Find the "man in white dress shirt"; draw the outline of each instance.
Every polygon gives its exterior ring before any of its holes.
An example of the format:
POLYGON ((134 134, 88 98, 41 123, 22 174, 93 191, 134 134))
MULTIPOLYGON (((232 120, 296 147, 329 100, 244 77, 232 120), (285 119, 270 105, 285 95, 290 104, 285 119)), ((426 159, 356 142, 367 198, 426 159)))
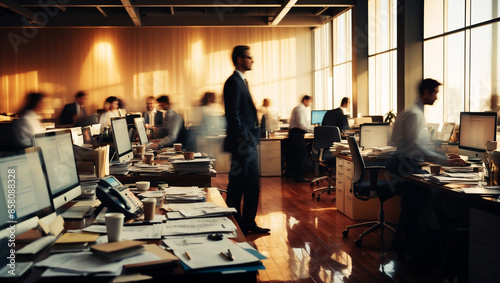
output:
POLYGON ((312 102, 312 96, 305 95, 298 106, 293 109, 290 120, 289 131, 289 153, 287 156, 287 167, 285 177, 289 178, 293 178, 295 182, 307 182, 311 181, 304 178, 305 168, 305 162, 307 155, 307 149, 304 137, 305 133, 310 132, 313 130, 310 119, 310 111, 309 107, 312 102))
POLYGON ((26 103, 22 111, 22 116, 20 119, 14 120, 13 125, 14 132, 16 136, 17 141, 20 147, 28 147, 32 146, 32 136, 37 133, 45 132, 45 128, 41 122, 41 115, 43 111, 46 106, 45 99, 45 94, 41 93, 29 93, 26 97, 26 103))

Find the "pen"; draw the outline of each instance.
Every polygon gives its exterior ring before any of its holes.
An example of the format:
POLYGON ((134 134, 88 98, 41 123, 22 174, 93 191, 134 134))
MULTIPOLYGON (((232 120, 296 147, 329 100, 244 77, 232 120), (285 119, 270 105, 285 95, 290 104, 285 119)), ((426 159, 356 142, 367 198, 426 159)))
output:
POLYGON ((220 254, 220 256, 229 261, 233 261, 234 260, 231 253, 229 249, 228 248, 228 253, 227 255, 222 252, 218 253, 220 254))
POLYGON ((229 248, 228 251, 228 257, 231 261, 234 260, 233 256, 229 248))
POLYGON ((186 253, 184 253, 188 260, 191 260, 191 258, 187 251, 184 252, 186 253))

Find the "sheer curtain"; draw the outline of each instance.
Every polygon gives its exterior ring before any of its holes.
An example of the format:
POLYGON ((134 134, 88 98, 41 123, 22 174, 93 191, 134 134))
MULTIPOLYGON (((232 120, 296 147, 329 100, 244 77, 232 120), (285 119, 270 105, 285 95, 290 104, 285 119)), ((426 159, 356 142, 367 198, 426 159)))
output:
POLYGON ((312 94, 312 36, 309 28, 173 28, 40 28, 34 37, 12 44, 8 38, 23 37, 23 30, 10 28, 0 29, 0 47, 0 113, 14 113, 21 108, 26 92, 33 90, 43 91, 50 95, 53 109, 47 112, 57 117, 65 103, 73 102, 76 91, 83 90, 89 94, 88 108, 93 112, 101 108, 106 97, 113 95, 122 99, 128 112, 145 111, 145 97, 169 94, 173 108, 188 118, 193 107, 198 105, 204 91, 216 92, 216 102, 222 105, 222 90, 224 82, 234 69, 230 56, 234 45, 249 45, 255 62, 252 71, 246 72, 255 104, 260 107, 263 98, 270 98, 274 107, 287 118, 303 94, 312 94))

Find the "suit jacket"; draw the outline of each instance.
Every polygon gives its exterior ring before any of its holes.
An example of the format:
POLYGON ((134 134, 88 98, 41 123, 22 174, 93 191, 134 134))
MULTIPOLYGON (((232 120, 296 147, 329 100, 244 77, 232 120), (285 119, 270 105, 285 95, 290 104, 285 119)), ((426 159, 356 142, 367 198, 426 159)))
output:
POLYGON ((225 114, 227 122, 227 134, 224 143, 224 151, 233 152, 237 150, 241 140, 249 145, 257 146, 259 139, 258 137, 259 131, 257 115, 257 111, 250 93, 248 87, 238 73, 234 72, 225 82, 223 93, 225 109, 225 114))
MULTIPOLYGON (((74 103, 66 104, 63 109, 60 116, 59 120, 60 124, 66 125, 73 124, 74 124, 73 117, 78 114, 77 113, 77 104, 75 101, 74 103)), ((83 112, 83 116, 86 116, 86 112, 84 107, 83 112)))
MULTIPOLYGON (((154 121, 154 126, 163 124, 163 120, 164 120, 163 116, 163 112, 157 110, 155 116, 154 121)), ((145 111, 143 114, 144 120, 146 124, 150 124, 149 120, 149 116, 148 111, 145 111)))
POLYGON ((328 111, 325 115, 322 122, 322 126, 337 126, 341 131, 344 130, 349 130, 350 128, 348 122, 347 116, 343 114, 343 110, 339 107, 340 108, 333 109, 328 111))

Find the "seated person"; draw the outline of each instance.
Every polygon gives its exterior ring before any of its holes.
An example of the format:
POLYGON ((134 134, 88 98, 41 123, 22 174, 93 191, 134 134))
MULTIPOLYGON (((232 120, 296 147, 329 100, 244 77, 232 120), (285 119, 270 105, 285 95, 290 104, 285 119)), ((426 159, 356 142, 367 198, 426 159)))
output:
POLYGON ((71 125, 75 123, 77 119, 82 118, 87 116, 86 111, 84 107, 86 103, 87 99, 87 95, 84 91, 79 91, 75 96, 75 103, 66 104, 63 109, 59 118, 59 123, 65 125, 71 125))
POLYGON ((32 146, 32 136, 37 133, 41 133, 46 131, 45 127, 42 125, 40 116, 46 106, 45 98, 46 96, 42 93, 29 93, 26 97, 26 102, 24 107, 21 112, 22 116, 19 120, 14 120, 13 125, 13 129, 16 136, 17 141, 20 147, 28 147, 32 146))
POLYGON ((175 111, 171 108, 171 104, 168 96, 164 95, 158 98, 157 100, 161 108, 166 111, 164 117, 164 121, 163 126, 166 133, 164 137, 159 140, 153 141, 150 147, 155 149, 159 147, 171 147, 175 143, 183 143, 183 147, 186 148, 187 140, 187 130, 185 126, 183 118, 175 111))
POLYGON ((106 127, 111 127, 111 118, 115 117, 119 117, 120 116, 116 113, 119 106, 119 102, 117 97, 113 96, 109 96, 105 101, 104 107, 105 111, 106 112, 102 113, 99 121, 101 125, 101 130, 102 130, 106 127))
POLYGON ((348 130, 350 129, 347 115, 345 115, 344 110, 348 108, 349 101, 349 97, 344 97, 341 102, 341 106, 335 109, 330 110, 326 113, 324 117, 321 125, 324 126, 337 126, 341 132, 342 131, 348 130))

